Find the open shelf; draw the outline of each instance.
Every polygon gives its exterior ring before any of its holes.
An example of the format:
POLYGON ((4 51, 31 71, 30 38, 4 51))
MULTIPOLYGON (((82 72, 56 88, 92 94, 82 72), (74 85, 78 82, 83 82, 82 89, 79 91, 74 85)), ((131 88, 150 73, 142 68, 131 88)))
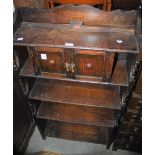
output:
POLYGON ((96 84, 91 84, 74 82, 68 81, 70 82, 64 81, 45 79, 36 79, 36 81, 29 95, 29 98, 32 99, 44 101, 54 102, 68 104, 81 105, 97 107, 111 108, 116 109, 120 109, 120 102, 119 87, 109 86, 100 85, 96 84))
POLYGON ((113 127, 114 125, 114 114, 113 110, 109 109, 105 109, 90 107, 74 105, 66 104, 55 103, 47 102, 42 102, 39 108, 37 115, 38 118, 48 119, 49 120, 60 121, 65 122, 82 124, 100 126, 104 126, 113 127))
POLYGON ((112 77, 111 81, 109 83, 103 82, 102 83, 101 78, 92 77, 76 76, 76 78, 74 79, 67 78, 66 75, 62 74, 50 73, 43 72, 39 75, 36 76, 34 73, 33 67, 33 63, 31 58, 28 58, 28 59, 21 70, 20 75, 20 76, 29 77, 41 78, 50 79, 54 79, 70 81, 76 81, 80 80, 81 82, 96 83, 110 85, 115 85, 128 86, 128 78, 127 73, 126 64, 124 60, 118 60, 118 63, 117 61, 116 66, 113 74, 112 77))
MULTIPOLYGON (((103 144, 107 144, 108 140, 108 136, 109 128, 107 127, 102 127, 90 125, 86 125, 74 123, 62 122, 56 121, 52 121, 48 120, 45 126, 40 130, 44 139, 46 139, 46 136, 51 137, 66 139, 79 141, 83 141, 87 142, 103 144)), ((37 121, 40 121, 40 118, 36 118, 37 121)), ((42 118, 41 121, 43 121, 42 118)))

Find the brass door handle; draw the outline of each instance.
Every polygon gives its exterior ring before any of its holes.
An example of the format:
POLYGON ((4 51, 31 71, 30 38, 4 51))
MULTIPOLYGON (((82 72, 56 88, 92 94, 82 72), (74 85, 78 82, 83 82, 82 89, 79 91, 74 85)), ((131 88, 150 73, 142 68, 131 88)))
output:
POLYGON ((71 65, 70 63, 70 68, 72 73, 76 72, 75 71, 75 64, 73 62, 71 65))
POLYGON ((64 66, 67 72, 69 72, 69 68, 70 64, 69 63, 65 63, 64 66))
POLYGON ((64 65, 66 69, 67 72, 74 73, 75 71, 75 64, 74 63, 68 64, 70 63, 65 63, 64 65))

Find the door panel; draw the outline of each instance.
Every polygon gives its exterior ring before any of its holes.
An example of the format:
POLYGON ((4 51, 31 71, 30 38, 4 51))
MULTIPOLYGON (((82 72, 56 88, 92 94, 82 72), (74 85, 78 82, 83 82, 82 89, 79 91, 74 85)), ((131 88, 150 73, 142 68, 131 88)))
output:
POLYGON ((42 72, 60 73, 64 72, 63 71, 63 51, 62 49, 54 48, 39 48, 38 51, 40 63, 41 68, 42 72))
POLYGON ((102 77, 104 70, 105 53, 106 52, 98 51, 82 50, 80 51, 76 51, 75 56, 76 72, 76 74, 80 75, 89 76, 102 77))

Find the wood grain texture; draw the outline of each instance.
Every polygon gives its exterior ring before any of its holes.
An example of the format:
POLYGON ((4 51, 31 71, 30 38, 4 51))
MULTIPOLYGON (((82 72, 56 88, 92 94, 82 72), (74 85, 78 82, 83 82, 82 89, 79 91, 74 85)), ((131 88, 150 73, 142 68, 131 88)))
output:
POLYGON ((120 131, 130 133, 142 133, 142 125, 137 123, 132 122, 134 123, 129 123, 124 121, 122 125, 121 123, 120 130, 120 131))
POLYGON ((135 110, 133 109, 137 110, 141 110, 142 108, 142 95, 136 94, 134 92, 132 98, 128 107, 130 109, 132 109, 135 110))
MULTIPOLYGON (((23 47, 27 46, 27 49, 33 50, 28 52, 30 57, 23 67, 20 75, 27 77, 32 77, 37 78, 28 98, 31 99, 37 104, 37 111, 40 103, 40 107, 35 119, 44 140, 48 136, 60 138, 98 143, 103 144, 107 144, 107 148, 109 148, 114 139, 115 125, 117 125, 116 119, 118 116, 121 108, 120 101, 120 86, 128 86, 127 68, 129 68, 128 75, 130 72, 130 63, 125 63, 128 59, 127 55, 137 55, 140 47, 137 42, 138 40, 137 15, 138 17, 137 11, 132 11, 124 12, 119 10, 105 13, 102 10, 96 9, 90 6, 81 6, 67 5, 45 10, 41 9, 21 9, 21 14, 23 19, 20 26, 14 34, 14 46, 19 46, 23 47), (41 56, 43 54, 48 57, 47 62, 41 56), (106 79, 104 83, 102 79, 106 79)), ((141 109, 136 109, 129 108, 124 119, 130 123, 133 124, 140 120, 141 116, 138 114, 141 109)), ((108 9, 110 10, 111 5, 108 9)))
POLYGON ((82 5, 85 4, 93 6, 98 5, 102 5, 102 7, 104 10, 105 11, 111 11, 111 4, 112 6, 111 0, 94 0, 96 1, 92 0, 45 0, 45 7, 48 8, 54 8, 55 4, 61 5, 68 4, 82 5))
POLYGON ((49 49, 47 48, 37 48, 36 54, 37 52, 39 56, 38 59, 40 60, 38 60, 40 63, 41 71, 44 72, 58 73, 62 73, 63 71, 63 50, 58 48, 52 48, 52 51, 51 49, 49 53, 49 49), (47 59, 42 59, 42 55, 46 55, 47 59))
POLYGON ((103 81, 105 81, 109 82, 111 80, 113 65, 114 65, 114 61, 115 53, 106 53, 105 59, 104 72, 103 77, 103 81))
POLYGON ((103 0, 94 0, 96 1, 92 0, 51 0, 54 2, 52 3, 65 4, 78 4, 76 5, 81 4, 87 4, 92 5, 99 4, 103 4, 103 0))
POLYGON ((13 0, 15 7, 16 8, 28 7, 29 8, 43 8, 44 7, 43 3, 44 5, 43 1, 45 0, 13 0))
POLYGON ((114 126, 114 113, 112 109, 97 108, 84 106, 74 105, 65 104, 57 103, 46 102, 42 102, 39 108, 39 110, 37 116, 39 118, 64 122, 75 123, 89 125, 101 126, 112 127, 114 126))
POLYGON ((93 142, 94 143, 106 144, 108 139, 108 128, 104 127, 100 127, 85 125, 70 123, 59 122, 55 122, 51 121, 49 125, 47 127, 47 131, 48 129, 47 135, 53 137, 67 139, 79 141, 93 142))
POLYGON ((40 75, 36 76, 35 75, 33 69, 33 64, 31 59, 29 58, 26 62, 22 69, 21 70, 20 75, 24 77, 34 77, 46 79, 48 78, 49 79, 55 79, 71 81, 78 81, 80 80, 82 82, 94 83, 114 85, 118 85, 127 86, 128 84, 128 79, 127 74, 126 65, 125 61, 119 60, 116 65, 114 72, 111 79, 110 83, 106 83, 101 81, 101 78, 90 78, 86 77, 88 78, 81 77, 79 76, 75 78, 77 79, 67 79, 66 76, 61 74, 62 75, 47 73, 41 73, 40 75))
POLYGON ((115 54, 113 53, 107 53, 104 51, 84 50, 77 50, 71 49, 65 48, 67 49, 55 48, 45 48, 41 47, 43 48, 37 48, 37 51, 34 51, 35 58, 40 64, 40 65, 38 69, 39 71, 41 67, 41 72, 58 73, 66 74, 67 78, 76 78, 77 75, 84 76, 98 77, 102 78, 103 75, 103 81, 109 82, 111 79, 113 66, 114 62, 114 58, 115 54), (42 55, 46 57, 42 59, 42 55))
POLYGON ((112 84, 117 83, 118 84, 122 83, 124 86, 128 86, 128 79, 126 65, 126 61, 124 60, 119 60, 116 64, 114 71, 111 78, 111 82, 112 84))
POLYGON ((25 7, 32 7, 34 2, 32 1, 34 0, 26 0, 28 1, 22 0, 13 0, 13 2, 16 8, 25 7))
POLYGON ((124 118, 125 121, 138 123, 142 123, 142 109, 135 110, 131 110, 127 109, 129 110, 125 113, 124 118))
POLYGON ((120 9, 129 10, 138 9, 139 5, 140 7, 141 0, 113 0, 112 10, 113 9, 120 9))
POLYGON ((102 76, 104 73, 104 66, 105 56, 105 52, 101 51, 97 51, 83 50, 79 51, 77 50, 75 54, 76 73, 76 74, 80 75, 93 76, 98 77, 102 77, 102 76))
POLYGON ((37 46, 52 47, 67 48, 80 49, 101 50, 108 52, 126 52, 137 53, 137 47, 136 40, 134 34, 135 33, 125 33, 119 32, 114 29, 108 32, 106 28, 105 31, 99 32, 89 32, 84 30, 88 28, 86 27, 82 28, 83 30, 84 31, 79 33, 78 29, 71 28, 70 30, 62 29, 56 26, 55 28, 50 27, 48 28, 42 24, 41 25, 41 26, 31 23, 27 24, 23 23, 19 29, 15 32, 14 37, 14 45, 27 46, 37 46), (64 45, 67 43, 71 43, 74 45, 71 47, 64 45), (117 40, 122 40, 122 44, 119 44, 117 40), (23 38, 23 40, 18 40, 18 38, 23 38))
POLYGON ((67 5, 62 5, 64 6, 60 6, 53 9, 27 9, 22 9, 22 13, 23 19, 25 22, 30 22, 49 23, 54 23, 67 24, 74 20, 79 21, 83 21, 85 25, 90 26, 105 26, 124 27, 133 27, 135 23, 135 20, 137 12, 135 11, 126 11, 126 12, 119 10, 112 11, 105 14, 103 11, 90 6, 85 5, 81 6, 67 5), (63 13, 63 17, 62 15, 63 13))
POLYGON ((83 105, 87 106, 100 107, 119 109, 120 107, 119 87, 106 86, 102 86, 97 84, 90 84, 74 82, 58 81, 54 80, 42 79, 37 79, 33 88, 31 92, 30 93, 29 98, 39 100, 68 104, 83 105))
POLYGON ((142 72, 141 72, 138 79, 135 90, 135 93, 140 94, 142 94, 142 72))

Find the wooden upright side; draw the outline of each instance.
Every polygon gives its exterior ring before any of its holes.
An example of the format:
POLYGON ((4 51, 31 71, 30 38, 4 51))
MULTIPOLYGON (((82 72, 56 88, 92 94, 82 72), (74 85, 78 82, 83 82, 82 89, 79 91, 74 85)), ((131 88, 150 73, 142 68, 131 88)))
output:
POLYGON ((105 62, 104 70, 103 77, 103 81, 109 82, 111 80, 112 72, 114 61, 115 53, 106 53, 105 62))

